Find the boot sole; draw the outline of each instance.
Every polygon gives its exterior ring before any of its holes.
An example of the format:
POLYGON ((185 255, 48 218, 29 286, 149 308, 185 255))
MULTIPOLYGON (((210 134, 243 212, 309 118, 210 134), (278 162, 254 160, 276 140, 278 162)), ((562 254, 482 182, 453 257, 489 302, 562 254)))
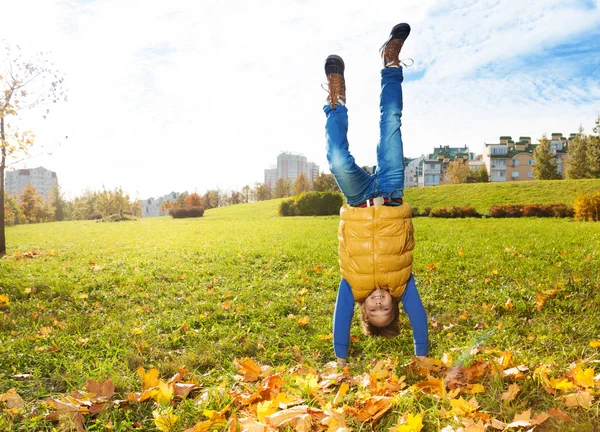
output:
MULTIPOLYGON (((329 56, 328 56, 325 62, 325 72, 326 74, 331 73, 338 73, 342 75, 344 74, 345 66, 343 59, 340 56, 336 55, 331 55, 329 56), (337 71, 328 71, 327 69, 329 60, 336 60, 340 62, 341 64, 341 73, 337 71)), ((339 65, 335 64, 336 69, 340 67, 339 65)))

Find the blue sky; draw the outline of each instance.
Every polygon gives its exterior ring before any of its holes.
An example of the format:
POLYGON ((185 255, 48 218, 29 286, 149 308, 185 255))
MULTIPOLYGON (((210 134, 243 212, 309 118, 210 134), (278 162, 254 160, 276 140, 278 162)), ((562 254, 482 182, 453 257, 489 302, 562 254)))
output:
POLYGON ((263 170, 273 163, 281 150, 302 153, 326 171, 323 104, 325 100, 323 62, 327 54, 341 54, 346 64, 351 149, 360 165, 374 165, 378 134, 379 48, 394 23, 408 21, 413 29, 401 55, 416 62, 405 71, 403 129, 406 156, 416 157, 440 145, 469 146, 472 152, 481 153, 485 142, 497 142, 499 135, 539 137, 548 132, 574 133, 581 124, 589 132, 600 112, 600 1, 539 0, 423 1, 418 0, 366 2, 362 1, 274 0, 269 1, 213 0, 132 1, 128 0, 21 0, 3 5, 3 16, 17 17, 0 28, 0 38, 34 51, 50 51, 53 62, 64 75, 70 101, 53 109, 45 122, 38 113, 27 113, 22 124, 35 130, 38 141, 53 155, 40 155, 13 167, 42 166, 56 171, 64 191, 74 197, 86 189, 122 187, 133 197, 145 198, 175 191, 203 191, 214 188, 237 189, 263 181, 263 170))

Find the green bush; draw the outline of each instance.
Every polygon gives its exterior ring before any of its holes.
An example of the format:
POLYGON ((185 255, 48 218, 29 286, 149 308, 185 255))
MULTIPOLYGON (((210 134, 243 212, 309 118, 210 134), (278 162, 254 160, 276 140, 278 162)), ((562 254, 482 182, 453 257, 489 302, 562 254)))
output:
POLYGON ((600 221, 600 190, 592 193, 579 195, 576 199, 574 203, 574 211, 575 219, 579 220, 588 221, 600 221))
POLYGON ((202 217, 204 212, 204 208, 198 207, 187 207, 183 208, 177 208, 169 210, 169 215, 175 218, 185 218, 202 217))
POLYGON ((282 201, 279 207, 279 214, 282 216, 311 216, 334 215, 339 214, 339 208, 343 205, 344 201, 342 194, 335 192, 305 192, 295 197, 282 201))
POLYGON ((96 222, 112 222, 129 221, 133 221, 138 219, 130 214, 112 214, 98 219, 96 219, 96 222))
POLYGON ((294 200, 292 199, 286 199, 288 200, 284 200, 280 203, 279 210, 279 214, 282 216, 294 216, 295 207, 294 206, 294 200))

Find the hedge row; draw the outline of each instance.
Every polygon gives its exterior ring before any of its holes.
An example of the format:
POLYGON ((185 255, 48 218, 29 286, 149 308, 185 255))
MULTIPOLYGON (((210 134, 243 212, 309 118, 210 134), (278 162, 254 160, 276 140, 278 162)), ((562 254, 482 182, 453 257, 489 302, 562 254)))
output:
POLYGON ((541 204, 519 205, 505 204, 507 205, 495 205, 490 208, 489 213, 489 217, 499 218, 522 217, 558 217, 560 218, 573 217, 574 213, 573 208, 561 203, 562 204, 541 204))
MULTIPOLYGON (((501 205, 493 205, 485 216, 495 218, 528 217, 553 217, 566 218, 574 216, 574 208, 563 204, 532 204, 526 205, 505 204, 501 205)), ((413 217, 459 218, 472 217, 478 218, 484 216, 476 211, 472 206, 450 206, 434 209, 426 206, 421 213, 418 208, 413 208, 413 217)), ((600 194, 598 199, 600 203, 600 194)), ((600 205, 599 208, 598 206, 600 216, 600 205)))
POLYGON ((204 213, 204 208, 200 207, 188 207, 184 208, 177 208, 169 210, 169 215, 175 218, 187 218, 202 217, 204 213))
POLYGON ((295 197, 285 200, 280 203, 279 212, 280 216, 310 216, 335 215, 339 214, 340 208, 344 202, 342 194, 335 192, 305 192, 295 197))

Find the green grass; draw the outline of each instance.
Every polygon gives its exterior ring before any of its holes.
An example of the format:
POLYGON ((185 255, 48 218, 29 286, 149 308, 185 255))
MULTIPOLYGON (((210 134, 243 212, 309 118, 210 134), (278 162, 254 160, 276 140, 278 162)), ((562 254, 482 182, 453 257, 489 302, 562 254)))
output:
POLYGON ((444 206, 472 206, 481 213, 486 213, 493 204, 546 204, 561 203, 572 205, 577 196, 583 193, 588 193, 600 190, 600 179, 586 179, 582 180, 523 181, 517 182, 445 185, 423 188, 406 188, 405 193, 405 201, 422 211, 425 207, 438 208, 444 206))
MULTIPOLYGON (((149 218, 137 221, 102 224, 86 221, 16 226, 7 229, 9 259, 0 260, 0 294, 8 294, 10 303, 0 307, 0 394, 13 387, 28 403, 83 388, 87 379, 112 379, 121 397, 140 389, 136 368, 157 367, 166 378, 183 366, 206 388, 212 388, 235 373, 232 359, 248 356, 261 363, 284 367, 300 363, 317 368, 334 359, 329 336, 339 274, 337 262, 337 217, 278 218, 278 200, 208 210, 200 219, 149 218), (39 251, 35 258, 14 258, 16 252, 39 251), (309 326, 299 328, 297 320, 308 316, 309 326), (16 374, 32 374, 28 380, 15 379, 16 374)), ((597 359, 598 350, 589 347, 589 342, 600 338, 600 224, 554 219, 445 219, 419 218, 414 221, 417 244, 414 267, 417 283, 430 320, 431 357, 440 358, 445 352, 469 364, 473 346, 512 351, 517 364, 552 364, 556 371, 565 371, 569 363, 590 357, 597 359), (538 311, 535 301, 537 292, 556 290, 538 311), (510 298, 514 308, 504 308, 510 298)), ((403 315, 401 336, 390 340, 364 338, 355 321, 352 332, 360 339, 351 346, 351 362, 354 372, 369 370, 371 360, 390 355, 397 356, 401 364, 411 360, 412 340, 407 318, 403 315)), ((556 404, 555 398, 534 386, 522 395, 519 404, 506 408, 493 395, 507 385, 501 380, 478 398, 484 410, 508 417, 525 405, 540 411, 556 404)), ((97 421, 119 425, 117 430, 132 430, 136 420, 147 430, 155 430, 149 408, 103 414, 97 421)), ((570 409, 579 429, 549 419, 547 430, 593 430, 580 426, 600 422, 597 400, 592 410, 570 409)), ((26 416, 12 426, 16 430, 51 430, 52 424, 38 417, 26 416)), ((180 406, 188 428, 201 416, 191 403, 180 406)), ((412 399, 409 405, 429 410, 439 402, 426 399, 412 399)), ((399 413, 388 416, 382 424, 392 425, 399 413)), ((439 420, 431 420, 425 430, 436 430, 439 420)), ((33 404, 36 415, 44 411, 45 406, 33 404)), ((421 205, 415 195, 406 201, 421 205)), ((407 191, 409 196, 429 190, 407 191)), ((436 190, 455 190, 450 185, 436 190)))

